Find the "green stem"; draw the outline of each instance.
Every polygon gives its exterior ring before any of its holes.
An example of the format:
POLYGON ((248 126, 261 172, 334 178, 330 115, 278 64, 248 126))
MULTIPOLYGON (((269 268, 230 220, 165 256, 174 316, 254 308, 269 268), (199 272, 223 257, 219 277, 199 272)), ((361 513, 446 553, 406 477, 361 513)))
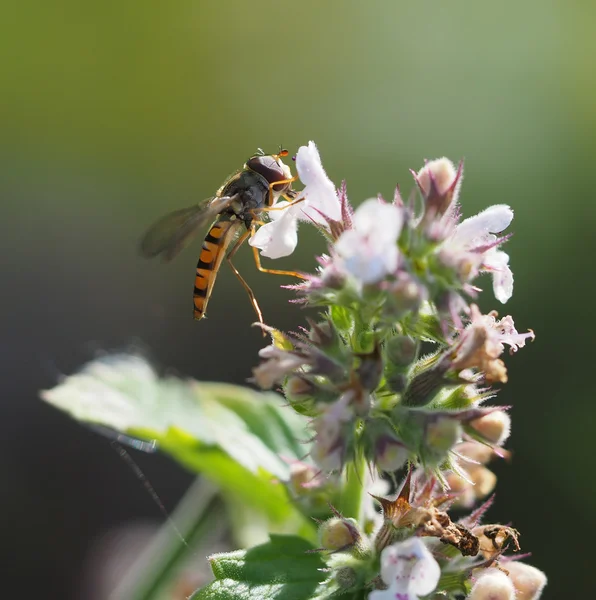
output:
POLYGON ((198 478, 189 489, 173 514, 163 526, 150 545, 117 586, 109 598, 132 600, 155 600, 169 597, 166 593, 166 585, 171 584, 198 543, 207 536, 211 538, 219 523, 223 523, 224 519, 217 516, 224 511, 223 503, 215 486, 203 479, 198 478), (180 524, 178 529, 175 523, 180 524))
POLYGON ((362 523, 363 514, 362 516, 363 499, 365 491, 366 462, 363 456, 357 454, 352 462, 348 463, 345 470, 345 484, 342 491, 339 509, 344 517, 357 519, 358 523, 362 523))

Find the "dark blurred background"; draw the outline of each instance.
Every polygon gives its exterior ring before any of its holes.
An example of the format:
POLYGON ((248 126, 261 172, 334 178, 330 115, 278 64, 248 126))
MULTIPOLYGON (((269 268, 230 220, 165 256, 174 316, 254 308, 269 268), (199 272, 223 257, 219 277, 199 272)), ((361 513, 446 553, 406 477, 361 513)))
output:
MULTIPOLYGON (((54 386, 60 373, 72 373, 99 350, 124 349, 140 344, 156 364, 199 379, 244 383, 264 341, 250 325, 255 317, 239 283, 224 265, 205 322, 192 322, 191 297, 198 242, 171 265, 143 261, 136 252, 139 235, 160 214, 207 197, 258 147, 274 152, 281 143, 292 152, 312 139, 317 142, 329 175, 337 184, 345 178, 354 204, 380 192, 389 197, 397 181, 409 192, 412 184, 407 168, 420 168, 425 157, 465 158, 464 216, 498 202, 515 207, 514 236, 507 246, 516 280, 514 296, 505 308, 494 301, 488 277, 481 306, 513 315, 519 330, 535 329, 537 341, 509 360, 510 382, 498 398, 513 407, 512 463, 500 465, 497 503, 490 516, 521 529, 523 550, 533 552, 532 562, 550 576, 545 599, 591 597, 594 576, 581 568, 581 555, 593 546, 596 518, 591 471, 596 410, 588 376, 592 371, 593 345, 589 325, 594 288, 592 269, 595 244, 596 75, 594 69, 596 4, 537 0, 498 2, 307 1, 47 2, 22 0, 3 5, 1 23, 0 162, 2 285, 0 464, 3 586, 22 598, 86 599, 81 583, 94 542, 114 527, 163 519, 145 488, 104 439, 39 401, 38 390, 54 386)), ((249 252, 241 252, 236 263, 256 290, 267 321, 282 329, 295 328, 305 315, 287 303, 291 293, 278 288, 285 280, 256 272, 249 252)), ((170 511, 192 478, 166 457, 134 455, 170 511)), ((311 270, 324 242, 304 226, 298 251, 282 266, 311 270)))

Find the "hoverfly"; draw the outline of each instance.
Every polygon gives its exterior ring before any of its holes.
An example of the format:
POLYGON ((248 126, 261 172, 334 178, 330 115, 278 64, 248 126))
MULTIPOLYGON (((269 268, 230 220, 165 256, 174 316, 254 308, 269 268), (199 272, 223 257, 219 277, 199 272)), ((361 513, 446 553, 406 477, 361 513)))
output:
MULTIPOLYGON (((243 168, 229 177, 215 194, 201 203, 169 213, 156 222, 146 233, 141 241, 141 254, 148 259, 160 255, 167 261, 174 258, 205 224, 212 221, 211 227, 205 237, 196 270, 193 303, 194 318, 200 320, 205 316, 206 310, 221 263, 227 252, 227 262, 245 289, 260 322, 263 323, 262 314, 253 291, 232 263, 232 259, 242 244, 255 233, 257 225, 262 224, 259 218, 260 214, 272 210, 279 210, 288 206, 277 208, 272 206, 280 196, 292 203, 301 202, 291 184, 298 178, 292 176, 281 158, 288 155, 288 151, 280 149, 277 154, 266 155, 260 150, 248 159, 243 168)), ((258 249, 253 248, 257 268, 263 272, 301 277, 298 273, 263 268, 261 264, 258 249)))

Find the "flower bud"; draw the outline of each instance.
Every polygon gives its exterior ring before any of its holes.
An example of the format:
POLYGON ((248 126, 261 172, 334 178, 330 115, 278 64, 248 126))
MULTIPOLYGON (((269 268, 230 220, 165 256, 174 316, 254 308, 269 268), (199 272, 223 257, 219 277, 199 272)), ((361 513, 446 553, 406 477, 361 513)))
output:
POLYGON ((456 451, 460 454, 473 460, 481 464, 486 464, 492 459, 495 453, 492 448, 483 444, 476 442, 463 442, 456 447, 456 451))
POLYGON ((425 165, 415 176, 416 181, 424 197, 426 210, 424 220, 429 223, 434 217, 441 216, 448 210, 454 200, 456 201, 459 193, 463 170, 461 164, 458 170, 454 164, 448 159, 444 157, 427 162, 425 165))
POLYGON ((512 581, 504 572, 496 568, 489 568, 475 570, 474 574, 477 578, 468 597, 468 600, 516 600, 515 589, 512 581))
POLYGON ((323 271, 321 275, 321 283, 322 287, 334 290, 341 290, 345 286, 347 277, 345 273, 338 268, 335 264, 331 263, 323 271))
POLYGON ((303 495, 309 493, 309 489, 307 488, 313 487, 313 483, 319 483, 318 478, 319 470, 312 465, 301 462, 296 462, 290 466, 290 477, 289 484, 295 495, 303 495))
POLYGON ((360 384, 364 389, 370 392, 374 391, 378 386, 383 375, 384 364, 379 345, 375 344, 374 349, 370 353, 358 355, 360 363, 356 370, 360 384))
POLYGON ((453 505, 464 508, 472 508, 478 500, 482 499, 489 495, 495 488, 497 481, 497 476, 489 469, 481 465, 470 465, 465 467, 469 481, 467 481, 458 474, 453 472, 446 475, 446 479, 452 494, 457 496, 453 505))
POLYGON ((321 525, 319 531, 320 546, 327 550, 336 551, 349 548, 357 544, 361 537, 356 521, 353 519, 345 519, 341 517, 332 517, 321 525))
POLYGON ((538 600, 547 582, 546 575, 538 569, 532 566, 516 561, 511 561, 503 565, 503 568, 508 571, 509 577, 512 581, 516 591, 516 600, 538 600))
POLYGON ((432 462, 439 463, 446 458, 448 451, 452 449, 461 437, 461 428, 459 422, 455 419, 444 417, 440 417, 427 424, 424 445, 425 457, 427 461, 432 462))
POLYGON ((397 335, 389 340, 386 345, 386 354, 389 361, 399 366, 407 366, 416 360, 418 349, 418 344, 411 337, 404 335, 397 335))
POLYGON ((390 284, 387 289, 390 294, 391 302, 389 308, 390 314, 402 315, 409 311, 414 311, 420 307, 421 303, 428 298, 428 291, 416 278, 407 273, 400 273, 396 281, 390 284))
POLYGON ((503 411, 495 411, 470 422, 471 427, 477 431, 487 442, 494 444, 498 446, 502 445, 510 435, 511 419, 509 415, 503 411))
POLYGON ((374 462, 379 469, 388 473, 394 472, 404 466, 409 456, 409 452, 405 445, 396 439, 385 434, 376 441, 376 452, 374 462))
POLYGON ((412 407, 420 407, 424 406, 430 402, 439 390, 445 383, 445 374, 446 370, 444 365, 439 364, 434 367, 422 371, 411 380, 404 394, 402 401, 405 406, 412 407))
POLYGON ((316 416, 320 411, 317 409, 314 396, 318 393, 313 383, 300 376, 290 376, 283 388, 285 396, 291 406, 298 414, 311 417, 316 416))
POLYGON ((389 388, 395 393, 402 394, 405 390, 407 386, 407 377, 403 373, 395 371, 397 372, 386 373, 386 381, 389 388))

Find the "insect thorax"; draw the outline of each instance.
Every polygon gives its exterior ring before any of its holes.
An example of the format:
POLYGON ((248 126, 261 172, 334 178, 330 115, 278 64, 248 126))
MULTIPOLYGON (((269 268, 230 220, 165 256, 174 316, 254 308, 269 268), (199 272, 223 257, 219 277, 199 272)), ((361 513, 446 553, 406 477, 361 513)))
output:
POLYGON ((248 228, 254 217, 254 213, 257 212, 266 205, 269 192, 269 184, 262 176, 255 172, 248 170, 244 170, 234 177, 224 187, 221 191, 221 196, 230 196, 237 194, 240 198, 231 205, 228 211, 244 221, 248 228))

